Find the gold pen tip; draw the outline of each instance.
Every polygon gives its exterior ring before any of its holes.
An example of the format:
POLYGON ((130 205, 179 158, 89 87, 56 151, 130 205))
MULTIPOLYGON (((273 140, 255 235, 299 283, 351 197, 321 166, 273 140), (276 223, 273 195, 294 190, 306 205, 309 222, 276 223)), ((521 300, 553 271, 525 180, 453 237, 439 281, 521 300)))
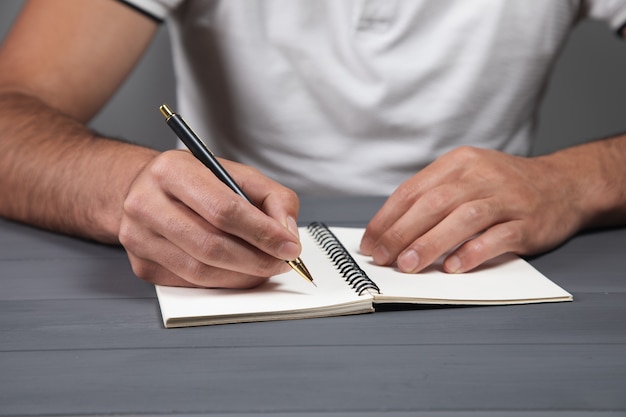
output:
POLYGON ((164 104, 160 106, 159 109, 161 113, 166 120, 173 116, 174 113, 173 112, 170 107, 166 104, 164 104))
POLYGON ((298 258, 292 261, 287 261, 288 264, 301 276, 305 279, 310 282, 317 287, 317 286, 313 281, 313 279, 310 273, 300 258, 298 258))

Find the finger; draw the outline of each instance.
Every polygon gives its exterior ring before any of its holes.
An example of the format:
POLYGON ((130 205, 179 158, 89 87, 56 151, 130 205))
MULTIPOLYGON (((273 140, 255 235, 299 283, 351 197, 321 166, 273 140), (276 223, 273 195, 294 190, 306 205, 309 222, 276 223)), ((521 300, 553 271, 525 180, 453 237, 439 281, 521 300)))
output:
POLYGON ((157 285, 200 288, 221 288, 244 289, 253 288, 267 281, 268 278, 242 275, 231 271, 214 268, 205 274, 201 275, 202 279, 184 279, 159 264, 152 261, 140 258, 133 255, 129 255, 133 272, 140 278, 146 281, 157 285))
POLYGON ((216 228, 224 232, 238 237, 274 257, 287 260, 295 259, 300 253, 301 249, 298 239, 279 222, 273 219, 236 194, 220 181, 198 161, 186 151, 176 151, 163 156, 151 167, 152 175, 163 190, 185 204, 216 228))
MULTIPOLYGON (((139 251, 129 251, 129 257, 133 271, 137 276, 147 281, 163 285, 192 286, 214 288, 251 288, 267 280, 267 277, 263 276, 248 274, 204 264, 180 249, 163 238, 155 237, 150 240, 150 245, 141 247, 139 251)), ((281 262, 280 269, 284 272, 288 267, 285 262, 281 262)))
POLYGON ((287 228, 294 235, 299 238, 299 233, 297 227, 297 221, 299 209, 299 199, 295 192, 263 175, 256 169, 238 164, 231 161, 223 161, 226 166, 235 166, 240 169, 233 170, 236 181, 248 196, 265 214, 274 219, 287 228))
MULTIPOLYGON (((282 224, 266 215, 235 194, 228 193, 222 196, 218 194, 213 198, 206 200, 202 207, 192 207, 196 213, 200 214, 196 222, 197 226, 202 228, 206 233, 204 238, 205 242, 200 245, 206 251, 215 251, 221 248, 232 250, 227 247, 246 242, 247 247, 254 248, 256 253, 261 254, 268 258, 284 260, 291 260, 297 258, 302 250, 298 238, 282 224)), ((176 239, 176 233, 169 233, 165 236, 176 239)), ((203 238, 199 237, 195 242, 202 242, 203 238)), ((219 254, 214 255, 227 256, 229 253, 219 254)))
POLYGON ((383 234, 376 243, 371 254, 375 263, 382 265, 387 265, 395 261, 400 252, 425 233, 439 223, 464 201, 469 199, 473 196, 468 195, 468 188, 456 183, 445 184, 429 191, 417 201, 393 224, 383 234))
POLYGON ((491 200, 479 200, 463 204, 450 213, 447 217, 423 235, 409 245, 407 249, 400 253, 397 259, 398 268, 403 272, 414 273, 419 271, 430 265, 440 257, 471 237, 481 232, 490 226, 499 222, 499 211, 492 204, 491 200))
POLYGON ((192 279, 199 274, 189 274, 190 267, 178 261, 183 253, 190 258, 187 262, 195 261, 214 267, 231 270, 247 275, 268 277, 284 271, 283 262, 279 259, 265 253, 234 236, 225 233, 215 228, 194 212, 180 203, 173 202, 161 194, 155 193, 152 197, 151 205, 163 208, 157 215, 152 212, 131 211, 135 218, 141 219, 134 223, 129 220, 124 222, 120 232, 120 239, 127 250, 145 259, 157 260, 169 270, 186 279, 192 279), (177 254, 176 261, 166 259, 173 253, 177 254), (156 244, 164 240, 167 244, 156 244))
POLYGON ((498 256, 508 252, 517 252, 517 249, 524 240, 521 221, 511 221, 495 225, 476 237, 471 239, 464 243, 446 258, 443 265, 445 271, 451 273, 461 273, 469 271, 498 256))
POLYGON ((138 277, 147 282, 154 284, 166 286, 185 287, 190 287, 199 288, 200 286, 194 284, 180 277, 156 263, 145 259, 140 258, 129 252, 127 252, 130 263, 134 274, 138 277))
POLYGON ((360 245, 361 252, 371 256, 380 238, 422 197, 434 189, 446 183, 456 183, 455 178, 459 177, 459 172, 465 169, 466 165, 457 161, 459 152, 455 151, 446 154, 439 158, 399 186, 392 194, 368 224, 360 245))
POLYGON ((365 255, 371 256, 379 242, 389 228, 410 209, 414 202, 419 196, 419 191, 413 188, 406 186, 397 190, 390 196, 379 210, 370 221, 367 226, 360 243, 360 251, 365 255))

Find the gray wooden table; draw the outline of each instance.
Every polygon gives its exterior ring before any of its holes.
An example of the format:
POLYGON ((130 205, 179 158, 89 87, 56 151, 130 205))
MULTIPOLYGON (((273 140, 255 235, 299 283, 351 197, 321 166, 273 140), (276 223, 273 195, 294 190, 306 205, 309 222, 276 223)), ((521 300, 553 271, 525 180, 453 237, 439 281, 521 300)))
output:
MULTIPOLYGON (((574 295, 574 303, 492 307, 428 308, 334 318, 176 329, 163 329, 153 287, 134 277, 122 249, 95 244, 0 220, 0 416, 78 415, 128 415, 320 416, 422 415, 427 416, 591 416, 626 415, 626 229, 594 232, 576 237, 557 250, 531 260, 535 266, 574 295)), ((363 225, 384 200, 378 199, 303 199, 301 221, 321 220, 340 225, 363 225)))

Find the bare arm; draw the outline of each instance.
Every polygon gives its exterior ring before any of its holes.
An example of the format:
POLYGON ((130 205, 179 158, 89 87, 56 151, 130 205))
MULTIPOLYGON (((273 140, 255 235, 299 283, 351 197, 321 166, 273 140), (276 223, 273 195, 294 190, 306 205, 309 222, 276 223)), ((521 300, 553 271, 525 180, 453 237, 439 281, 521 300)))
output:
MULTIPOLYGON (((444 269, 449 272, 466 272, 507 251, 525 255, 539 253, 557 246, 577 232, 588 228, 626 225, 626 134, 617 136, 564 149, 545 156, 530 158, 517 157, 490 150, 461 148, 444 155, 400 186, 371 221, 361 243, 361 250, 372 257, 377 264, 397 264, 400 269, 407 272, 419 272, 441 256, 449 252, 444 262, 444 269)), ((626 37, 626 28, 621 34, 626 37)))
POLYGON ((159 284, 234 287, 250 287, 288 268, 284 261, 296 258, 301 250, 295 227, 299 201, 295 193, 270 180, 251 168, 223 161, 236 180, 261 210, 247 203, 216 178, 188 152, 170 151, 162 153, 98 136, 84 125, 105 103, 121 83, 143 53, 156 29, 155 23, 114 0, 30 0, 0 51, 0 196, 0 215, 62 232, 93 238, 106 242, 120 242, 126 249, 134 271, 140 277, 159 284))
POLYGON ((0 194, 11 197, 0 199, 0 215, 67 233, 77 234, 109 242, 117 241, 124 192, 142 167, 155 155, 154 151, 99 137, 83 126, 108 100, 141 56, 155 32, 156 24, 115 1, 99 0, 86 2, 65 0, 51 2, 38 0, 27 3, 0 51, 0 194))
POLYGON ((578 231, 587 227, 626 224, 626 135, 570 148, 545 156, 533 158, 516 157, 495 151, 465 147, 453 151, 440 158, 400 186, 370 223, 362 241, 361 250, 380 264, 396 263, 404 272, 418 272, 449 251, 460 245, 445 259, 444 268, 449 272, 465 272, 503 253, 532 254, 548 250, 558 245, 578 231))

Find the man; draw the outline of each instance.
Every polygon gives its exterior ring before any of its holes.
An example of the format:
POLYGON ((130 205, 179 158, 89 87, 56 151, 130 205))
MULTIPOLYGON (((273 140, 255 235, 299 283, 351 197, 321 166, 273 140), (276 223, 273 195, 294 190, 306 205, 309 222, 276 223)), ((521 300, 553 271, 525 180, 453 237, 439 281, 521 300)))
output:
POLYGON ((206 2, 90 0, 28 1, 0 51, 0 191, 0 215, 66 233, 124 245, 136 275, 149 281, 166 285, 249 287, 289 268, 282 260, 296 259, 300 250, 296 227, 298 201, 294 191, 308 193, 392 194, 367 227, 360 249, 380 265, 396 264, 404 272, 418 272, 452 249, 443 264, 446 272, 465 272, 504 252, 527 254, 548 250, 583 228, 622 224, 626 222, 626 137, 609 138, 536 158, 526 158, 537 105, 551 65, 570 28, 583 16, 605 18, 617 31, 626 21, 626 3, 618 1, 518 2, 499 0, 469 1, 235 0, 206 2), (84 126, 100 110, 137 62, 164 17, 171 24, 180 111, 209 144, 260 211, 239 198, 187 152, 174 150, 163 153, 101 137, 84 126))

